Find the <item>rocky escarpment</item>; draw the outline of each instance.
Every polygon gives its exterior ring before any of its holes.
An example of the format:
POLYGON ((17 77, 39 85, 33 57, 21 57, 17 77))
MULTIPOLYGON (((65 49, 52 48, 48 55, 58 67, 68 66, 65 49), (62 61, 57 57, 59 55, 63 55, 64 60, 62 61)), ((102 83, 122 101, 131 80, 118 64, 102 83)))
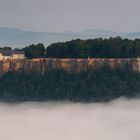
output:
POLYGON ((16 60, 0 61, 0 74, 3 74, 9 71, 18 72, 22 71, 25 72, 29 73, 34 72, 39 73, 43 73, 46 71, 54 69, 63 69, 69 72, 77 72, 86 71, 90 69, 97 69, 105 65, 109 66, 112 69, 116 69, 118 68, 123 70, 130 71, 140 72, 140 60, 139 58, 135 58, 117 59, 106 59, 102 58, 94 59, 62 59, 46 58, 42 59, 41 57, 41 59, 23 60, 16 60))

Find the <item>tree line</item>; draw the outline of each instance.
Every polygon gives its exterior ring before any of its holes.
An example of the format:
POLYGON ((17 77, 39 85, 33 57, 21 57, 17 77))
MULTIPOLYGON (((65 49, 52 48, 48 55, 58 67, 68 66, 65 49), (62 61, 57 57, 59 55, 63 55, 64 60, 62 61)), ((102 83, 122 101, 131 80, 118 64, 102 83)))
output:
MULTIPOLYGON (((57 58, 133 58, 140 57, 140 39, 131 40, 127 39, 123 39, 119 37, 114 38, 104 39, 100 38, 96 39, 80 40, 81 39, 73 40, 61 43, 56 43, 49 45, 51 46, 45 47, 43 43, 33 44, 28 46, 21 49, 17 48, 14 50, 21 50, 25 52, 25 56, 29 59, 36 58, 44 58, 48 57, 57 58)), ((0 50, 12 49, 9 47, 3 47, 5 48, 0 48, 0 50)))
POLYGON ((16 48, 12 49, 12 47, 0 47, 0 51, 4 50, 8 51, 6 50, 9 50, 24 51, 24 53, 26 57, 26 58, 30 59, 35 58, 42 58, 46 57, 46 49, 43 43, 39 43, 37 44, 33 44, 23 48, 16 48))
POLYGON ((115 37, 117 38, 101 39, 103 38, 85 40, 81 40, 79 39, 70 41, 63 43, 57 43, 50 45, 47 49, 47 55, 48 57, 67 58, 132 58, 139 57, 140 55, 140 39, 131 40, 127 39, 123 39, 119 37, 115 37))

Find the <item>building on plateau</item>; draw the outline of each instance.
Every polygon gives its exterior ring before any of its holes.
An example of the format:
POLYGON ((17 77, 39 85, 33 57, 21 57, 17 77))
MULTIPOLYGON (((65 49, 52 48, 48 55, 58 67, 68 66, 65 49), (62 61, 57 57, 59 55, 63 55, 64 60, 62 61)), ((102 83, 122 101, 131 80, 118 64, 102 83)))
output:
POLYGON ((16 60, 25 59, 25 56, 23 51, 9 50, 0 50, 0 61, 5 60, 16 60))

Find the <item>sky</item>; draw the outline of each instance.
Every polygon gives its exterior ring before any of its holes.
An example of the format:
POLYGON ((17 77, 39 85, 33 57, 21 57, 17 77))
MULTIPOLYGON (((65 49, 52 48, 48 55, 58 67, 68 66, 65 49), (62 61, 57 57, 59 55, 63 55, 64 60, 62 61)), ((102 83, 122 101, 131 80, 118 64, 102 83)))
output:
POLYGON ((139 17, 140 10, 139 6, 140 4, 140 0, 0 0, 0 26, 17 28, 27 30, 37 31, 52 32, 75 31, 82 31, 90 29, 101 29, 113 31, 130 32, 140 32, 140 15, 139 17))

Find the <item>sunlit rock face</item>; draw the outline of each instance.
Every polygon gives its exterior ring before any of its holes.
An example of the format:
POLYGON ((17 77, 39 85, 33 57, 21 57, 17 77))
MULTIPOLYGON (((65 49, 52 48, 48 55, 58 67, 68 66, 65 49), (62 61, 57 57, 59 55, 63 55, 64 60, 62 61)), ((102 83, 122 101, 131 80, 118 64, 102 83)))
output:
POLYGON ((130 71, 140 72, 140 59, 138 58, 129 58, 121 59, 123 58, 115 59, 100 58, 94 59, 66 59, 48 58, 39 58, 41 59, 23 60, 14 60, 0 61, 0 74, 3 74, 9 71, 17 72, 24 71, 22 72, 33 73, 31 72, 39 73, 43 73, 50 70, 55 69, 63 69, 69 72, 77 72, 86 71, 90 69, 98 69, 104 66, 107 66, 111 68, 112 69, 119 69, 123 70, 130 71))

